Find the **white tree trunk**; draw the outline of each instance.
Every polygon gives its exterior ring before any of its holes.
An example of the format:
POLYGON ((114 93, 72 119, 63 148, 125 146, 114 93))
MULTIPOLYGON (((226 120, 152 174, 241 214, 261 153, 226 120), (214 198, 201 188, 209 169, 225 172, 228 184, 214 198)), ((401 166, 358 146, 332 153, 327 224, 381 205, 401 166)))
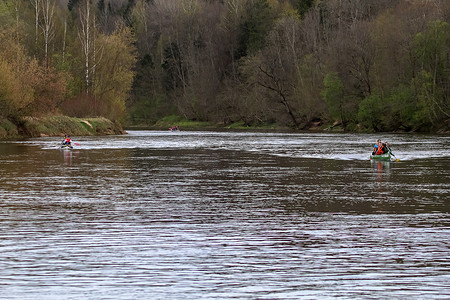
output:
POLYGON ((38 40, 39 24, 40 8, 41 4, 39 3, 42 1, 38 0, 31 0, 31 2, 35 9, 35 43, 37 46, 38 40))
POLYGON ((43 21, 42 22, 42 29, 44 40, 44 51, 45 65, 48 69, 49 63, 49 43, 53 40, 54 36, 54 14, 55 4, 54 0, 41 0, 42 8, 43 21))
POLYGON ((79 11, 81 27, 78 33, 79 38, 82 46, 82 50, 85 58, 85 71, 84 69, 85 76, 86 94, 89 94, 90 84, 90 62, 91 42, 92 44, 91 37, 92 33, 91 32, 91 24, 90 9, 90 5, 89 0, 85 0, 85 6, 79 8, 79 11))

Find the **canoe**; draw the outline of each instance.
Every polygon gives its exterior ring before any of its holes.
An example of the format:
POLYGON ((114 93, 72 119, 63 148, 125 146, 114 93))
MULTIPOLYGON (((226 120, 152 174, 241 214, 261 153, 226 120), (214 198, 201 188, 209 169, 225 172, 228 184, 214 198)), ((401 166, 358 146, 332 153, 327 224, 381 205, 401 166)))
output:
POLYGON ((377 160, 390 161, 391 159, 391 154, 389 150, 388 152, 380 155, 371 155, 370 158, 372 160, 377 160))
POLYGON ((74 148, 71 146, 67 145, 63 145, 59 148, 62 150, 71 150, 74 148))

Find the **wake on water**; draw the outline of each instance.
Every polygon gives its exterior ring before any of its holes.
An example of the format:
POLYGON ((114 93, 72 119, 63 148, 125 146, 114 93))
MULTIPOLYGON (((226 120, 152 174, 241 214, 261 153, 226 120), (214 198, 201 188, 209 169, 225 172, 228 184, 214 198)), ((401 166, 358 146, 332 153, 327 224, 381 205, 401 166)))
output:
MULTIPOLYGON (((437 135, 399 134, 383 134, 323 133, 260 133, 240 132, 186 131, 171 132, 165 131, 128 131, 127 135, 91 137, 75 137, 78 146, 73 148, 84 150, 107 149, 140 149, 175 150, 192 149, 244 151, 269 155, 298 158, 345 160, 368 160, 373 146, 378 138, 388 141, 395 157, 401 160, 408 160, 449 157, 450 137, 437 135)), ((54 137, 45 137, 13 142, 39 147, 46 150, 59 149, 59 139, 54 137)))

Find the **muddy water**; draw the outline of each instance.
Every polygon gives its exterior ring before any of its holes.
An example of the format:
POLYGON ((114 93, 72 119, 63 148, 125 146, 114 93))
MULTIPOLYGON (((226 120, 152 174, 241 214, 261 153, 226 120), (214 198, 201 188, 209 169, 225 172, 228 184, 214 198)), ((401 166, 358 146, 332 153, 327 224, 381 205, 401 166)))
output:
POLYGON ((108 137, 74 137, 77 144, 72 152, 57 149, 58 138, 45 138, 0 143, 0 299, 202 299, 268 299, 311 299, 332 297, 353 298, 441 299, 450 297, 450 226, 449 207, 450 167, 448 154, 450 139, 444 136, 390 135, 380 137, 390 142, 398 162, 370 162, 369 157, 372 145, 379 136, 350 134, 303 134, 130 131, 128 135, 108 137))

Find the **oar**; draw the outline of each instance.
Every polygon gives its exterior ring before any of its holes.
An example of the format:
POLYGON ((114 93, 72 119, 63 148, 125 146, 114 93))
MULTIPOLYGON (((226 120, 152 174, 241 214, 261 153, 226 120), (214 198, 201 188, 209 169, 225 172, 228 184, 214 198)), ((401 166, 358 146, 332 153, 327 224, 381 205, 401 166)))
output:
POLYGON ((399 159, 391 152, 391 153, 395 158, 398 163, 399 159))
POLYGON ((395 158, 398 163, 399 159, 395 156, 394 152, 393 154, 390 148, 391 147, 387 147, 390 152, 395 158))
POLYGON ((78 143, 74 143, 75 146, 80 146, 80 144, 78 143))

